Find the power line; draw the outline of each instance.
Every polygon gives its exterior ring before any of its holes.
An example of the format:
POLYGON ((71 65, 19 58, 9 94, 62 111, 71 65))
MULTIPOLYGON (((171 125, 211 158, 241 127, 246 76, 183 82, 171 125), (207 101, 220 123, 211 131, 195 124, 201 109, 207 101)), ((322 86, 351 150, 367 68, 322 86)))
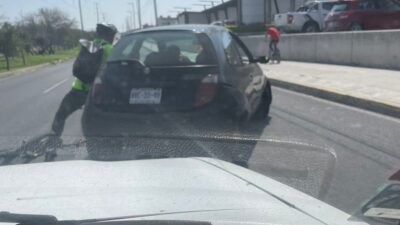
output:
POLYGON ((189 7, 173 7, 176 9, 180 9, 184 11, 185 13, 186 11, 192 9, 189 7))
POLYGON ((192 4, 195 6, 203 6, 204 10, 208 9, 207 8, 207 7, 211 7, 213 5, 201 4, 192 4))
POLYGON ((62 0, 66 5, 72 8, 77 9, 76 5, 72 4, 74 3, 69 2, 66 0, 62 0))
POLYGON ((58 6, 52 3, 51 3, 47 0, 43 0, 41 1, 48 5, 54 7, 58 7, 58 6))
POLYGON ((205 2, 213 4, 212 5, 213 8, 215 5, 215 3, 224 3, 224 1, 220 1, 208 0, 200 0, 200 2, 205 2))

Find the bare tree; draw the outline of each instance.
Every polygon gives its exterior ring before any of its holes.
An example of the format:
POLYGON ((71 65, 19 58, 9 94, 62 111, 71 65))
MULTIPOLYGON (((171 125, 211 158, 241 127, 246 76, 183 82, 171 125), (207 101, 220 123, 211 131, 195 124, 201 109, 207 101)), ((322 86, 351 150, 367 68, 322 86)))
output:
POLYGON ((52 9, 43 8, 39 10, 37 15, 39 24, 42 29, 41 31, 43 36, 47 37, 48 45, 48 49, 49 53, 54 53, 53 45, 64 45, 64 38, 67 34, 69 30, 73 28, 75 22, 69 18, 67 14, 56 8, 52 9))
POLYGON ((24 41, 25 45, 25 51, 32 52, 32 48, 35 49, 39 49, 39 53, 43 54, 46 53, 54 54, 54 46, 60 46, 65 48, 71 46, 71 35, 75 38, 77 33, 73 31, 76 29, 76 22, 68 17, 69 16, 59 9, 54 8, 54 9, 43 8, 38 10, 38 12, 24 17, 18 24, 20 30, 21 36, 24 41), (30 51, 26 50, 30 49, 30 51))

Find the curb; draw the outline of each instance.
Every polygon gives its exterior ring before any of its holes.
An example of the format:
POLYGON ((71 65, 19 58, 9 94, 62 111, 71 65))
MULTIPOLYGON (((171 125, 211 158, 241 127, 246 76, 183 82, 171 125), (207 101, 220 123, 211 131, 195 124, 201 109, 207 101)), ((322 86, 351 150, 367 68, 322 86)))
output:
POLYGON ((41 64, 29 67, 19 69, 6 72, 0 73, 0 80, 5 78, 12 77, 10 76, 21 74, 19 73, 33 72, 39 69, 49 66, 56 65, 60 63, 62 63, 71 59, 75 57, 70 57, 63 59, 41 64))
POLYGON ((370 111, 381 114, 397 118, 400 118, 400 108, 390 105, 383 103, 373 101, 342 94, 329 91, 312 87, 305 86, 284 81, 274 79, 270 79, 271 85, 277 87, 309 95, 323 99, 346 105, 357 108, 370 111))

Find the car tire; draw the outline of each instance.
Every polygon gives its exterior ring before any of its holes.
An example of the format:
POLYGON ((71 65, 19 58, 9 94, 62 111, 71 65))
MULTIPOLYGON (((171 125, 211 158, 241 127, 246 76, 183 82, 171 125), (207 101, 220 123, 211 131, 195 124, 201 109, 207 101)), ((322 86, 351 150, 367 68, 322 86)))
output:
POLYGON ((353 22, 350 28, 351 31, 362 31, 363 29, 362 25, 360 23, 356 22, 354 24, 353 22))
POLYGON ((89 157, 92 160, 101 161, 105 161, 122 160, 122 152, 123 150, 122 146, 122 142, 118 139, 120 138, 97 137, 89 137, 91 138, 86 138, 86 146, 89 157))
POLYGON ((270 82, 268 82, 262 95, 261 103, 260 103, 259 107, 255 113, 254 115, 254 119, 261 120, 268 118, 272 101, 272 90, 270 82))
POLYGON ((302 32, 307 33, 312 33, 319 32, 320 30, 319 25, 315 22, 310 21, 312 22, 307 22, 303 27, 302 32))

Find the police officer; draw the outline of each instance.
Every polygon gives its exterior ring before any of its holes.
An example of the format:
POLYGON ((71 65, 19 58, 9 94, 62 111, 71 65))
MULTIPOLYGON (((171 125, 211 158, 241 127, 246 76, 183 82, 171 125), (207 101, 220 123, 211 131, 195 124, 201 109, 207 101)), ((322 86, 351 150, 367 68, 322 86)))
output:
MULTIPOLYGON (((68 117, 73 113, 79 109, 85 104, 87 96, 92 84, 85 83, 76 78, 72 85, 72 89, 66 95, 62 101, 60 106, 56 114, 51 127, 52 131, 51 135, 59 139, 64 129, 65 122, 68 117)), ((96 32, 97 38, 93 41, 101 44, 103 51, 102 60, 105 61, 112 49, 112 45, 114 38, 117 33, 117 29, 114 25, 108 24, 97 24, 96 32)))

